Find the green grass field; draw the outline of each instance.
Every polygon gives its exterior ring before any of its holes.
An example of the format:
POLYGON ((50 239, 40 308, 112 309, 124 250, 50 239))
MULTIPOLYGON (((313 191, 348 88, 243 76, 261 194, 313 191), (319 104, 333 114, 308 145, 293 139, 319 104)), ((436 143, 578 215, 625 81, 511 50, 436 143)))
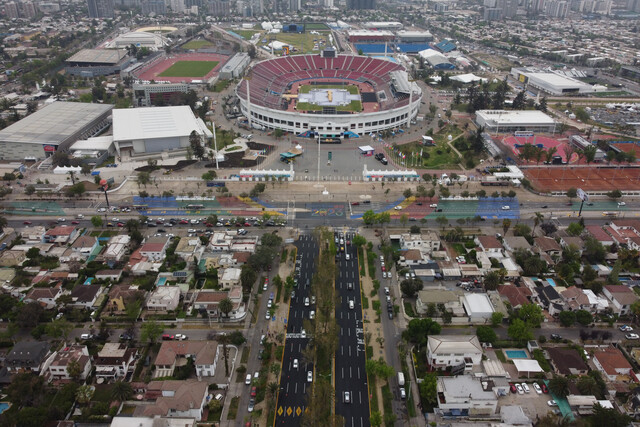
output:
POLYGON ((262 31, 250 30, 238 30, 233 32, 241 36, 246 40, 250 40, 253 36, 254 34, 259 33, 262 31))
POLYGON ((313 30, 318 31, 329 31, 330 29, 326 24, 322 23, 305 23, 305 31, 309 31, 313 30))
POLYGON ((182 48, 188 50, 192 49, 195 50, 203 48, 212 46, 212 45, 209 41, 205 40, 193 40, 186 43, 182 46, 182 48))
MULTIPOLYGON (((328 40, 328 36, 320 35, 315 35, 308 33, 304 33, 300 34, 296 33, 279 33, 274 35, 276 40, 290 45, 297 50, 292 49, 291 54, 299 54, 318 53, 327 46, 328 40), (322 40, 326 43, 322 45, 318 44, 318 50, 313 50, 314 44, 315 44, 314 39, 318 41, 322 40)), ((267 38, 267 45, 271 40, 272 34, 264 37, 267 38)))
POLYGON ((304 94, 308 93, 313 89, 338 89, 347 90, 350 94, 355 95, 359 94, 358 86, 352 85, 300 85, 298 92, 304 94))
POLYGON ((219 61, 178 61, 166 70, 158 75, 160 77, 203 77, 218 65, 219 61))

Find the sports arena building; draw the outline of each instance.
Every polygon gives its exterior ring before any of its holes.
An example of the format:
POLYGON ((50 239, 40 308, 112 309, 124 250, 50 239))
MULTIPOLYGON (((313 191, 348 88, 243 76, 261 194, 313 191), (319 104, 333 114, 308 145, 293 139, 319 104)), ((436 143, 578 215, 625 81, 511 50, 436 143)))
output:
POLYGON ((335 51, 327 49, 320 55, 307 55, 285 56, 260 62, 251 69, 247 78, 236 87, 236 93, 240 100, 242 113, 249 119, 251 125, 258 128, 279 129, 297 134, 307 132, 308 136, 338 137, 356 134, 361 135, 406 125, 417 115, 422 96, 420 88, 414 83, 409 81, 407 73, 401 65, 385 60, 362 56, 335 55, 335 51))
POLYGON ((538 133, 555 133, 556 123, 549 115, 537 110, 478 110, 476 113, 476 122, 478 126, 482 126, 489 133, 510 133, 520 131, 528 131, 538 133))
POLYGON ((570 77, 549 71, 541 70, 534 68, 512 68, 511 75, 520 82, 550 94, 559 96, 567 94, 582 94, 594 92, 594 87, 591 85, 570 77))

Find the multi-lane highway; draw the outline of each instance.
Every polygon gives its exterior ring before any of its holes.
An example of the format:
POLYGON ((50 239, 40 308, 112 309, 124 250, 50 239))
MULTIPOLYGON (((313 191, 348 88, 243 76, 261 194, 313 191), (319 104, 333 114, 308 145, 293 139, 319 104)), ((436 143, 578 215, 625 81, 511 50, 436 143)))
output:
POLYGON ((311 301, 311 280, 315 270, 315 261, 318 254, 318 246, 312 235, 302 235, 297 242, 296 277, 298 285, 294 289, 295 294, 291 299, 287 321, 287 330, 283 357, 279 391, 276 410, 276 425, 296 427, 300 425, 300 418, 305 409, 307 396, 307 389, 312 385, 309 381, 308 374, 310 370, 314 378, 314 371, 312 362, 304 359, 302 353, 309 340, 309 336, 303 337, 302 331, 304 327, 303 322, 315 308, 311 301))
POLYGON ((345 421, 345 427, 359 427, 370 426, 369 397, 368 384, 365 367, 366 352, 363 329, 363 318, 356 246, 350 244, 354 233, 335 233, 338 248, 337 265, 336 292, 338 299, 335 315, 339 331, 339 340, 335 360, 335 380, 336 402, 335 406, 336 414, 341 415, 345 421), (344 247, 344 251, 339 250, 344 247))

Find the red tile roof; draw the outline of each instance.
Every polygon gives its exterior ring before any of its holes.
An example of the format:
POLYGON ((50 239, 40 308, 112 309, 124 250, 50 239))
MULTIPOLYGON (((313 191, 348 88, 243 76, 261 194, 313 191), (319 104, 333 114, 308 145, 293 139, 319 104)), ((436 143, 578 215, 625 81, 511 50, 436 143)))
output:
POLYGON ((632 367, 622 353, 618 349, 611 347, 596 350, 593 357, 598 360, 598 361, 604 370, 608 375, 616 375, 621 374, 615 370, 617 369, 626 369, 630 372, 632 371, 632 367))

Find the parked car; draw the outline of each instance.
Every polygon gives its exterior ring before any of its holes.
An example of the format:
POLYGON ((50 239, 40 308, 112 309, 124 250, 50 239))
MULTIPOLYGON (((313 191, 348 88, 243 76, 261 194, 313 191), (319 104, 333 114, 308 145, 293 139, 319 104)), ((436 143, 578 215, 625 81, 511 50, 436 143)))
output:
POLYGON ((523 389, 525 393, 530 393, 530 389, 528 385, 525 383, 523 383, 521 384, 523 389))
POLYGON ((550 335, 551 340, 560 340, 563 338, 558 334, 553 333, 553 334, 550 335))
POLYGON ((625 335, 625 338, 629 340, 635 340, 640 339, 640 337, 639 335, 634 333, 630 333, 625 335))
POLYGON ((522 384, 517 384, 515 385, 517 390, 518 394, 524 394, 524 390, 522 386, 520 385, 522 384))
POLYGON ((313 375, 312 371, 308 371, 307 376, 307 382, 311 383, 313 380, 313 375))
POLYGON ((189 338, 186 335, 182 334, 176 334, 175 337, 175 339, 181 341, 186 340, 189 338))
POLYGON ((533 387, 537 394, 542 394, 542 390, 540 386, 538 385, 540 384, 534 383, 533 382, 533 387))
POLYGON ((510 383, 510 384, 510 389, 511 393, 517 393, 517 389, 515 385, 516 384, 510 383))
POLYGON ((548 386, 547 388, 546 384, 542 383, 541 386, 543 393, 547 394, 549 393, 548 386))
POLYGON ((547 405, 551 407, 553 407, 557 406, 557 402, 554 400, 549 400, 548 402, 547 400, 547 405))
POLYGON ((623 325, 619 327, 620 331, 625 332, 632 332, 633 330, 634 329, 630 326, 626 325, 623 325))

